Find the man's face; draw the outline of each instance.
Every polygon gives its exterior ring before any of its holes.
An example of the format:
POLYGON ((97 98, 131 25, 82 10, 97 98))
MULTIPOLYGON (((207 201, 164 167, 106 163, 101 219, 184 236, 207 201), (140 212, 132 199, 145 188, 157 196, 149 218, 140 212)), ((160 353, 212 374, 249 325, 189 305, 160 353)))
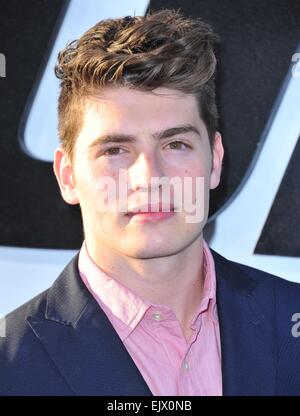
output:
POLYGON ((203 227, 207 219, 209 202, 209 190, 219 184, 223 151, 220 134, 216 134, 215 141, 211 150, 207 130, 199 115, 198 106, 195 97, 165 88, 154 90, 156 94, 118 87, 102 90, 88 99, 84 114, 83 124, 74 149, 73 163, 61 149, 56 152, 54 166, 64 200, 72 204, 80 203, 86 241, 98 249, 104 248, 125 256, 136 258, 146 258, 161 257, 175 254, 185 249, 201 236, 203 227), (153 214, 127 215, 134 208, 150 204, 157 206, 160 202, 169 211, 174 206, 175 212, 163 215, 153 214), (104 178, 109 178, 114 185, 116 193, 108 193, 108 188, 103 188, 104 178), (104 204, 109 198, 110 208, 105 210, 104 204), (120 140, 115 142, 107 142, 107 138, 120 140), (156 182, 162 177, 166 182, 156 182), (124 177, 128 185, 124 187, 124 177), (194 220, 188 220, 194 215, 194 220), (192 205, 195 211, 191 212, 192 205), (200 210, 196 211, 196 205, 200 210))

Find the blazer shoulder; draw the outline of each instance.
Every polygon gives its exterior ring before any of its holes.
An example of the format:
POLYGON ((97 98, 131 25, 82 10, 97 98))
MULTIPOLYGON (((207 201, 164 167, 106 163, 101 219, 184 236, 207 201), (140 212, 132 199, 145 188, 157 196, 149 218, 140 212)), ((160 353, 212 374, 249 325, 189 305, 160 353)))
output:
MULTIPOLYGON (((0 337, 0 396, 5 395, 68 395, 72 393, 64 380, 61 376, 53 362, 37 336, 31 323, 44 321, 47 313, 49 295, 58 279, 65 281, 67 277, 65 269, 52 286, 5 316, 2 323, 4 330, 4 337, 0 337)), ((56 300, 59 303, 64 301, 57 295, 56 300)))
POLYGON ((68 280, 76 268, 78 259, 78 254, 76 254, 61 272, 50 287, 9 313, 4 318, 4 323, 6 335, 5 339, 8 340, 19 338, 24 335, 24 334, 29 328, 27 320, 29 318, 33 318, 33 320, 44 320, 47 310, 47 305, 48 299, 51 294, 55 293, 55 296, 57 304, 64 302, 63 295, 59 290, 53 292, 53 288, 55 288, 58 283, 62 285, 68 285, 68 280))
POLYGON ((25 343, 23 342, 34 342, 34 335, 28 324, 27 319, 29 317, 37 318, 42 317, 45 313, 47 296, 49 289, 47 289, 27 302, 8 314, 2 318, 2 326, 4 335, 0 340, 0 360, 5 359, 6 362, 10 362, 15 357, 19 347, 25 343))
POLYGON ((273 288, 276 293, 277 297, 286 296, 295 296, 300 297, 300 283, 291 281, 278 276, 256 268, 228 259, 224 257, 218 253, 212 250, 213 255, 217 269, 221 267, 222 270, 227 270, 237 277, 237 279, 242 279, 249 278, 259 286, 263 286, 270 289, 273 288))
POLYGON ((267 272, 253 267, 248 266, 243 264, 235 263, 238 267, 250 276, 255 279, 267 283, 272 283, 277 288, 284 290, 291 291, 295 291, 300 293, 300 283, 288 280, 284 278, 267 272))
POLYGON ((265 307, 268 303, 275 306, 279 320, 284 316, 285 321, 294 313, 300 313, 300 283, 294 282, 253 267, 227 259, 212 250, 215 262, 217 278, 223 277, 229 284, 239 290, 249 293, 252 291, 251 288, 255 289, 256 298, 265 307))

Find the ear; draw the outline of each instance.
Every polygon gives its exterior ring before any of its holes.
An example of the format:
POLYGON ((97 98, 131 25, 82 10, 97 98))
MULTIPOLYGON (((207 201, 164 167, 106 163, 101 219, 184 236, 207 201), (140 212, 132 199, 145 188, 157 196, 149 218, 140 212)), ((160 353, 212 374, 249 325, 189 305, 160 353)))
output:
POLYGON ((212 161, 212 167, 210 179, 210 189, 214 189, 219 185, 221 174, 222 168, 222 164, 224 153, 224 149, 222 143, 222 137, 220 133, 216 132, 214 137, 212 161))
POLYGON ((72 171, 72 167, 70 159, 66 152, 61 148, 59 148, 55 151, 53 167, 54 171, 63 199, 69 204, 74 205, 79 203, 79 200, 77 194, 74 177, 72 171))

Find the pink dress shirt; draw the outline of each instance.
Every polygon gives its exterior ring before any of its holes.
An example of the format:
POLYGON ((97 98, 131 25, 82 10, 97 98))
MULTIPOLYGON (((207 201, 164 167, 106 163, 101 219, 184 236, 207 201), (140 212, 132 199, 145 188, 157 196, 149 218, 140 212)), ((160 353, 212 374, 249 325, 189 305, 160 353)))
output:
POLYGON ((190 339, 186 341, 174 312, 168 306, 154 304, 142 299, 127 288, 108 275, 92 261, 88 253, 84 242, 80 251, 79 260, 79 271, 84 283, 106 314, 142 375, 153 395, 158 396, 222 396, 221 350, 220 341, 220 334, 216 303, 216 281, 214 261, 208 245, 204 242, 204 267, 205 275, 203 295, 199 303, 199 307, 191 323, 192 335, 190 339))

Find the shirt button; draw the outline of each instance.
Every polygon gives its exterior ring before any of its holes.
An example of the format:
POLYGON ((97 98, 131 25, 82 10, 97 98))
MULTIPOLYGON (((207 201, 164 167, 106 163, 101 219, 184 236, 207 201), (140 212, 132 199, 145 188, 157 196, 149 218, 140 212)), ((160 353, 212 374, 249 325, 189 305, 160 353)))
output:
POLYGON ((163 319, 162 315, 158 312, 154 312, 152 316, 154 320, 159 321, 161 321, 163 319))
POLYGON ((186 360, 183 364, 183 368, 185 371, 189 370, 190 366, 189 368, 189 364, 186 360))

